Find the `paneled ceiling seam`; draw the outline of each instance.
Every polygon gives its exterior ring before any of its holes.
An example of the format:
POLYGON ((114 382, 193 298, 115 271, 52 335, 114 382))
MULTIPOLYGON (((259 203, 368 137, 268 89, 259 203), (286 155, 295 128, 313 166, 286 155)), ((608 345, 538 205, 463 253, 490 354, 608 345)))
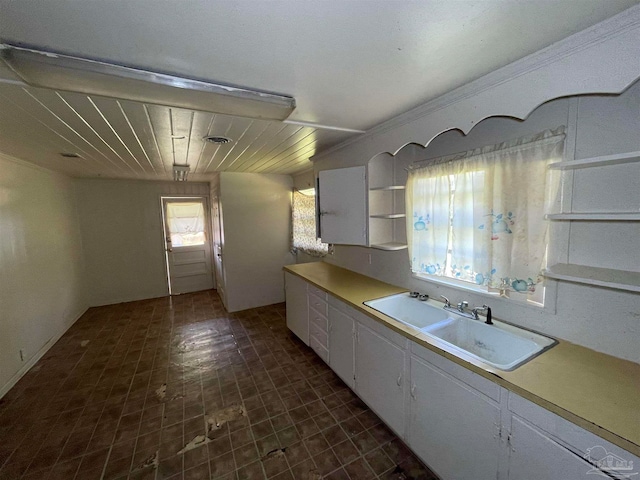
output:
MULTIPOLYGON (((233 171, 241 171, 242 166, 246 164, 249 161, 263 148, 268 144, 269 140, 268 138, 259 148, 255 149, 251 155, 246 159, 239 164, 233 171)), ((269 138, 275 138, 288 127, 286 124, 281 124, 280 129, 273 135, 269 138)), ((258 140, 256 139, 254 143, 258 140)))
MULTIPOLYGON (((221 146, 219 143, 216 147, 214 152, 208 163, 203 170, 202 173, 205 173, 209 168, 221 146)), ((227 136, 233 124, 234 118, 232 118, 227 127, 223 136, 227 136)))
MULTIPOLYGON (((51 110, 41 101, 37 98, 30 92, 27 89, 23 88, 23 91, 59 121, 97 152, 101 155, 115 167, 123 171, 122 167, 115 163, 107 156, 102 152, 94 145, 90 142, 82 135, 72 127, 65 121, 51 110)), ((76 114, 75 110, 67 104, 76 114)), ((85 120, 80 116, 79 116, 81 120, 85 120)), ((85 122, 90 129, 91 127, 85 122)))
MULTIPOLYGON (((97 163, 101 166, 105 166, 102 162, 92 156, 91 154, 75 144, 74 142, 67 138, 62 134, 48 125, 32 114, 25 109, 18 105, 10 99, 4 95, 0 94, 1 97, 6 101, 12 104, 17 108, 23 111, 27 115, 31 117, 47 129, 68 143, 73 146, 73 150, 81 153, 83 157, 92 160, 97 163)), ((108 167, 111 167, 109 165, 105 165, 108 167)))
POLYGON ((163 172, 167 174, 167 169, 165 163, 155 132, 150 116, 147 105, 143 103, 143 107, 145 114, 150 130, 152 136, 163 168, 163 172))
POLYGON ((308 157, 306 153, 298 153, 304 150, 309 150, 307 149, 315 150, 314 144, 318 142, 315 139, 314 141, 306 145, 295 152, 294 152, 277 163, 284 163, 273 170, 271 173, 275 173, 281 171, 286 168, 293 163, 299 162, 309 161, 310 154, 308 157), (292 156, 292 155, 296 155, 296 157, 286 162, 283 162, 288 158, 292 156))
POLYGON ((266 123, 266 124, 262 131, 249 143, 247 145, 236 157, 230 164, 226 166, 224 171, 226 171, 238 161, 238 159, 242 157, 247 150, 257 142, 264 133, 271 125, 270 123, 266 123))
POLYGON ((157 174, 157 172, 139 137, 133 126, 120 101, 116 100, 116 102, 122 114, 137 142, 140 148, 147 160, 154 174, 157 174))
MULTIPOLYGON (((87 96, 88 101, 91 103, 105 123, 115 136, 120 142, 141 169, 143 173, 146 173, 143 166, 140 163, 135 155, 131 151, 116 131, 103 113, 90 96, 87 96)), ((110 147, 113 152, 126 164, 133 170, 134 170, 125 159, 120 156, 114 149, 110 147)))
MULTIPOLYGON (((314 134, 315 130, 312 130, 303 137, 287 147, 274 154, 269 157, 268 158, 266 154, 261 160, 253 165, 257 168, 256 172, 260 172, 263 171, 271 165, 273 164, 277 164, 278 162, 277 158, 310 136, 314 134)), ((282 148, 282 146, 286 141, 290 139, 299 132, 303 130, 308 127, 302 127, 292 135, 291 135, 284 141, 279 143, 278 147, 282 148)))
MULTIPOLYGON (((57 90, 55 93, 65 104, 101 141, 127 165, 138 177, 140 175, 128 165, 107 142, 89 123, 76 109, 71 106, 68 102, 57 90)), ((109 161, 114 165, 122 170, 125 170, 123 168, 102 152, 95 146, 78 133, 68 124, 49 109, 37 99, 33 97, 36 101, 42 105, 64 124, 78 135, 109 161)))
POLYGON ((184 162, 182 163, 187 164, 188 164, 189 153, 191 142, 195 112, 192 111, 191 114, 190 120, 189 133, 187 136, 187 144, 184 162))
MULTIPOLYGON (((201 146, 200 153, 193 168, 193 172, 195 173, 196 172, 207 145, 207 143, 203 141, 201 146)), ((207 136, 211 134, 211 130, 215 120, 216 116, 216 114, 211 114, 211 119, 207 128, 207 136)))
POLYGON ((229 155, 242 140, 247 132, 252 126, 254 124, 254 120, 251 120, 250 122, 238 139, 235 141, 233 145, 225 155, 221 161, 218 165, 214 170, 217 171, 221 166, 229 155))
MULTIPOLYGON (((283 140, 270 149, 270 150, 263 155, 257 160, 252 163, 251 165, 253 165, 259 162, 265 158, 284 143, 286 141, 303 129, 305 127, 297 127, 296 130, 289 135, 283 140)), ((246 169, 241 170, 245 172, 246 169)), ((246 165, 246 162, 245 164, 242 165, 246 165)), ((287 125, 284 126, 287 127, 287 125)))

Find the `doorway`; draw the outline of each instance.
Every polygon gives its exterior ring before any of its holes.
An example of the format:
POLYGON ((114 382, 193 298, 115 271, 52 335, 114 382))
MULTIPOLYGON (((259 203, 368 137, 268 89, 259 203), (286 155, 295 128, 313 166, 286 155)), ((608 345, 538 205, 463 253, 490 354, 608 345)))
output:
POLYGON ((165 253, 169 294, 174 295, 205 290, 214 288, 213 274, 212 269, 210 231, 207 210, 207 197, 161 197, 164 231, 165 253))

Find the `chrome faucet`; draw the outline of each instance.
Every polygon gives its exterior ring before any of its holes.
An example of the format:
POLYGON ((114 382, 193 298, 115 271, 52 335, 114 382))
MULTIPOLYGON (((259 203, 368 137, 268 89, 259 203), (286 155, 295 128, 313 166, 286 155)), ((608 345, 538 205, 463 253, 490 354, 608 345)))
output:
POLYGON ((459 315, 476 320, 479 320, 479 312, 486 312, 486 319, 485 324, 493 325, 492 318, 491 308, 485 304, 479 307, 475 307, 469 313, 468 308, 468 301, 462 301, 455 306, 456 307, 452 306, 448 298, 443 295, 439 296, 443 298, 445 303, 443 309, 454 312, 459 315))

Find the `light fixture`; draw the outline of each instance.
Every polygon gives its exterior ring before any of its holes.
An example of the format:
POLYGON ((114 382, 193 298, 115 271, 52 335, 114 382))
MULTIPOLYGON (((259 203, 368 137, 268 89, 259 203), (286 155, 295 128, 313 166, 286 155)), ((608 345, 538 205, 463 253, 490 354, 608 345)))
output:
POLYGON ((191 79, 52 52, 43 51, 0 43, 0 57, 26 83, 33 86, 136 101, 146 103, 164 105, 260 119, 284 120, 292 113, 296 106, 294 97, 240 87, 213 83, 191 79))
POLYGON ((183 165, 173 164, 173 177, 174 181, 187 181, 187 176, 190 170, 190 166, 188 165, 183 165))

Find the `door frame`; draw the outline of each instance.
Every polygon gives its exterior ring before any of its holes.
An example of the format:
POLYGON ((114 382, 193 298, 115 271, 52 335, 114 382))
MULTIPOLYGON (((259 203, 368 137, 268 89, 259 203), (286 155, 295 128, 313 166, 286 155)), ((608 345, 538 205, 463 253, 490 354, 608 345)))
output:
POLYGON ((216 289, 216 277, 214 269, 213 261, 213 233, 211 221, 210 202, 210 196, 207 194, 160 194, 159 197, 161 222, 162 228, 162 249, 164 261, 165 278, 167 285, 169 296, 172 296, 167 246, 166 235, 167 231, 165 221, 164 200, 169 199, 185 200, 192 199, 202 199, 204 204, 205 230, 208 236, 211 263, 211 273, 213 281, 213 288, 216 289))

